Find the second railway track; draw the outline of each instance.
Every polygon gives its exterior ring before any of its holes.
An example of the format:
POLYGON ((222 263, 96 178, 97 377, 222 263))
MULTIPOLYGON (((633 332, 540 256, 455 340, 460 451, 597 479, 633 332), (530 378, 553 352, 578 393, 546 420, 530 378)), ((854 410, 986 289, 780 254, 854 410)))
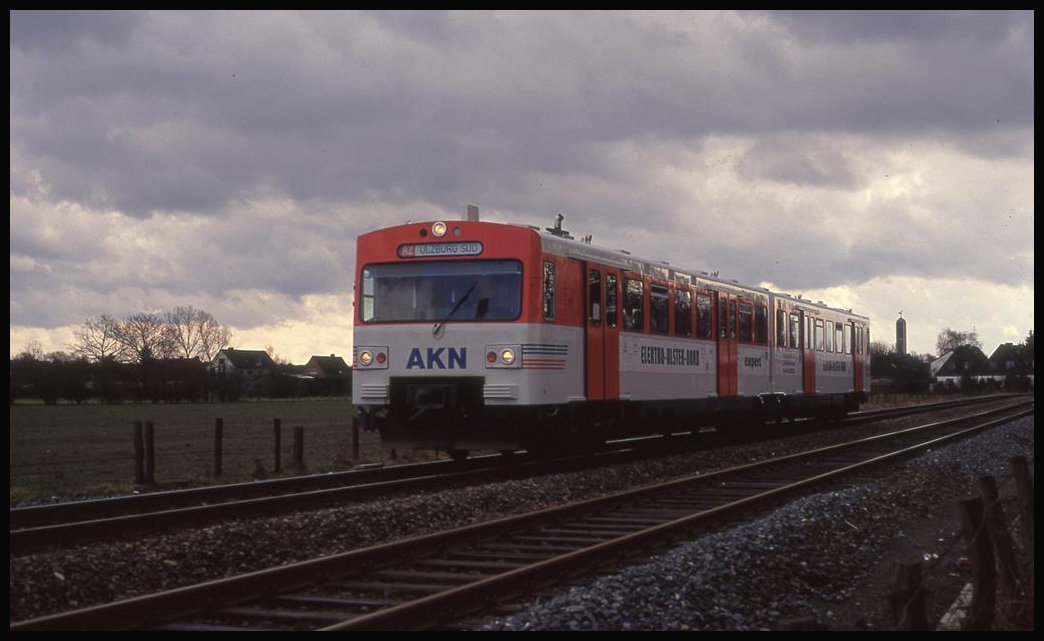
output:
MULTIPOLYGON (((160 627, 170 629, 379 629, 431 627, 537 585, 589 569, 670 539, 732 511, 853 469, 908 452, 913 431, 876 438, 845 446, 833 446, 807 454, 790 456, 535 513, 258 572, 122 602, 11 625, 13 629, 107 628, 160 627), (883 449, 884 442, 902 440, 883 449)), ((957 428, 939 423, 929 429, 951 432, 957 428)))
MULTIPOLYGON (((55 546, 200 525, 233 518, 270 515, 360 501, 452 483, 475 483, 578 469, 592 465, 607 465, 656 453, 656 448, 673 453, 680 448, 700 447, 699 443, 683 439, 681 444, 665 444, 654 438, 643 453, 626 444, 609 447, 594 460, 570 457, 538 462, 527 457, 477 456, 464 461, 440 461, 363 469, 327 474, 82 501, 10 509, 9 549, 14 554, 23 554, 55 546)), ((981 397, 956 403, 946 402, 854 413, 845 421, 849 424, 989 401, 993 397, 981 397)), ((781 434, 794 433, 794 426, 787 426, 781 434)))

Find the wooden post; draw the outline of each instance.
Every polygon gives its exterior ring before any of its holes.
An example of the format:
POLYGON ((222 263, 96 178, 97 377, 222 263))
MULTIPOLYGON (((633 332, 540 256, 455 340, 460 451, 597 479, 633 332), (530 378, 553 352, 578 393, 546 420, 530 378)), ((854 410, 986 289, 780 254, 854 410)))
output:
POLYGON ((922 585, 922 561, 905 562, 893 561, 892 566, 892 581, 890 587, 889 600, 895 625, 897 630, 919 631, 930 629, 925 611, 925 592, 922 585))
POLYGON ((353 462, 358 462, 359 458, 359 436, 358 417, 353 415, 351 426, 352 434, 352 454, 353 462))
POLYGON ((143 485, 145 481, 144 464, 144 447, 142 427, 142 421, 138 420, 133 422, 134 460, 134 482, 139 485, 143 485))
POLYGON ((996 555, 997 565, 1000 575, 1000 585, 1001 595, 1007 601, 1015 598, 1018 582, 1016 565, 1011 536, 1008 531, 1006 519, 1001 505, 996 480, 991 476, 981 476, 979 480, 980 489, 984 503, 984 516, 988 532, 996 555))
POLYGON ((152 421, 145 421, 145 441, 144 480, 147 485, 155 485, 155 458, 154 435, 154 425, 152 421))
POLYGON ((983 520, 983 501, 981 496, 958 502, 964 536, 968 542, 973 584, 973 598, 962 626, 962 630, 987 631, 991 628, 996 600, 996 580, 995 563, 989 536, 983 520))
POLYGON ((1021 531, 1024 550, 1031 555, 1034 549, 1034 492, 1033 482, 1028 469, 1027 461, 1025 456, 1017 456, 1010 459, 1011 464, 1016 484, 1020 510, 1021 531))
POLYGON ((222 472, 223 418, 216 418, 214 430, 214 446, 213 475, 215 478, 221 476, 222 472))
POLYGON ((294 430, 293 453, 293 466, 299 471, 304 469, 304 458, 303 454, 304 440, 304 436, 303 427, 295 427, 294 430))
POLYGON ((274 473, 279 474, 281 471, 281 419, 277 418, 274 421, 274 473))

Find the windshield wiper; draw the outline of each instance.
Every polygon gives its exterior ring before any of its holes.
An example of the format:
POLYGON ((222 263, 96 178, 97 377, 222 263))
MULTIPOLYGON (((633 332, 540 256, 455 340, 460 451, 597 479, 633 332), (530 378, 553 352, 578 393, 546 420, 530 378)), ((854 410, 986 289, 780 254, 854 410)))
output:
POLYGON ((478 283, 477 279, 470 286, 466 292, 457 302, 444 319, 438 322, 433 328, 432 333, 434 337, 439 338, 440 336, 440 332, 444 327, 447 321, 451 319, 460 308, 474 290, 478 283))

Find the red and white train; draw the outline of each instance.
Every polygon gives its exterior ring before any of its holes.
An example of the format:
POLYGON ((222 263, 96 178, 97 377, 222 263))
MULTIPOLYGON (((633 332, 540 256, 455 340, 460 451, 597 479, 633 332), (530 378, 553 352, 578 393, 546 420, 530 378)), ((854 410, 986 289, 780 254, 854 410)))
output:
POLYGON ((577 241, 557 227, 547 229, 477 221, 477 210, 470 208, 470 219, 403 224, 359 236, 354 299, 353 401, 364 424, 378 428, 385 446, 442 450, 460 458, 472 450, 545 451, 629 435, 687 430, 704 425, 726 426, 726 419, 747 416, 767 420, 842 413, 855 409, 869 391, 869 318, 798 297, 749 286, 577 241))

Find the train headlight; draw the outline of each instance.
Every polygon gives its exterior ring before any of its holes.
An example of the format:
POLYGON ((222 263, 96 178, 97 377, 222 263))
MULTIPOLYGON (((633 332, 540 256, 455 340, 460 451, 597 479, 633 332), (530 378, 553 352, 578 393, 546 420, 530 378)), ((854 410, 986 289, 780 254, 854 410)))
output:
POLYGON ((368 347, 359 347, 356 352, 355 362, 357 368, 368 369, 384 369, 388 368, 388 347, 368 347))
POLYGON ((447 226, 445 222, 441 221, 438 221, 432 224, 432 234, 436 237, 442 237, 446 234, 447 230, 447 226))
POLYGON ((516 369, 521 367, 520 350, 520 345, 485 345, 486 368, 516 369))

